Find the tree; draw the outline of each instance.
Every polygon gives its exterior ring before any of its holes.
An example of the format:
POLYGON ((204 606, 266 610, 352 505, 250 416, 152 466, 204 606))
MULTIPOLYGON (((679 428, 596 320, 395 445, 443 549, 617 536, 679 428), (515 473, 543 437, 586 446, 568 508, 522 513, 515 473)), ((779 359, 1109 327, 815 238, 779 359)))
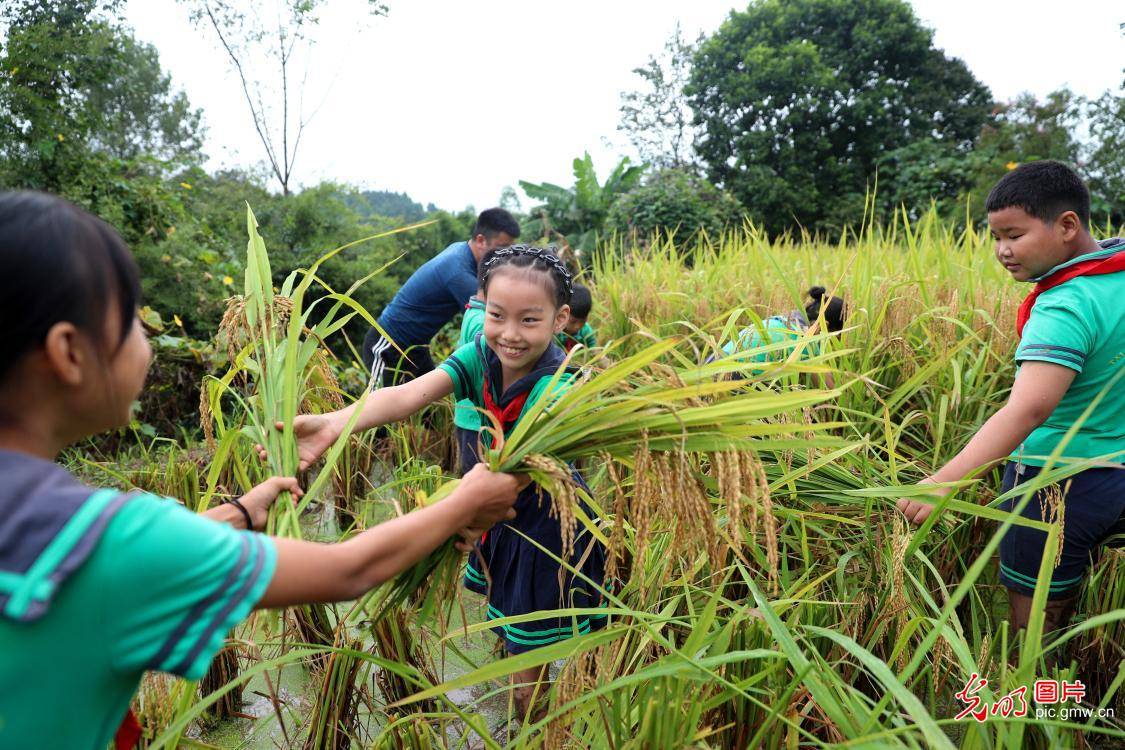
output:
POLYGON ((90 159, 132 161, 132 169, 168 167, 175 168, 201 161, 201 111, 192 108, 185 95, 173 89, 169 76, 161 69, 156 49, 135 39, 112 19, 118 2, 98 3, 87 0, 30 0, 6 5, 1 13, 5 40, 0 59, 0 155, 5 165, 5 181, 10 185, 36 187, 65 193, 67 186, 75 183, 90 159))
MULTIPOLYGON (((304 89, 311 67, 311 53, 317 42, 310 32, 318 21, 318 13, 325 4, 323 0, 179 0, 188 6, 194 23, 214 32, 218 42, 238 76, 251 119, 270 168, 285 195, 290 194, 290 183, 304 129, 314 117, 318 107, 307 113, 304 107, 304 89), (258 71, 271 71, 273 81, 265 74, 258 71)), ((378 0, 367 0, 367 11, 374 16, 386 15, 387 6, 378 0)))
POLYGON ((695 162, 692 149, 693 140, 692 113, 684 93, 689 80, 695 46, 685 40, 678 22, 675 31, 665 44, 661 56, 651 56, 646 64, 632 71, 644 81, 639 88, 622 94, 620 108, 621 119, 618 129, 626 134, 643 161, 660 168, 691 168, 695 162))
POLYGON ((979 132, 992 107, 992 96, 959 59, 952 59, 932 46, 932 31, 922 26, 907 3, 895 0, 759 0, 742 13, 735 13, 701 46, 695 58, 687 94, 701 132, 695 147, 711 179, 734 193, 757 220, 774 232, 798 224, 818 230, 858 222, 866 191, 872 186, 877 160, 886 153, 923 138, 968 146, 979 132))
POLYGON ((524 235, 528 237, 538 236, 558 239, 581 255, 593 251, 603 229, 609 210, 618 197, 637 184, 643 173, 643 166, 632 165, 627 157, 622 159, 606 179, 605 184, 600 184, 589 152, 573 161, 575 184, 573 188, 566 188, 550 183, 536 184, 520 180, 520 186, 529 197, 543 202, 529 210, 530 220, 524 225, 524 235))
POLYGON ((1116 226, 1125 225, 1125 95, 1108 91, 1088 105, 1087 111, 1091 144, 1087 157, 1087 170, 1092 196, 1092 213, 1096 219, 1107 220, 1116 226))
POLYGON ((879 161, 879 202, 886 211, 904 206, 913 217, 925 210, 933 199, 940 214, 950 219, 984 221, 984 206, 989 190, 1006 172, 1021 163, 1043 159, 1055 159, 1071 165, 1089 182, 1094 220, 1120 224, 1125 217, 1125 97, 1108 91, 1093 102, 1063 87, 1040 100, 1029 92, 998 106, 971 148, 930 139, 917 141, 883 155, 879 161))
POLYGON ((183 216, 183 189, 174 174, 202 160, 200 112, 192 108, 183 93, 174 90, 153 48, 134 39, 130 31, 115 20, 119 2, 94 2, 90 0, 25 0, 5 4, 0 10, 3 44, 0 54, 0 187, 47 190, 63 196, 103 217, 117 228, 131 245, 161 242, 183 216))
POLYGON ((740 222, 742 211, 738 201, 729 194, 690 172, 676 169, 665 169, 653 174, 619 198, 610 209, 606 228, 644 243, 654 236, 674 233, 678 241, 689 242, 703 232, 712 237, 719 235, 724 229, 740 222))

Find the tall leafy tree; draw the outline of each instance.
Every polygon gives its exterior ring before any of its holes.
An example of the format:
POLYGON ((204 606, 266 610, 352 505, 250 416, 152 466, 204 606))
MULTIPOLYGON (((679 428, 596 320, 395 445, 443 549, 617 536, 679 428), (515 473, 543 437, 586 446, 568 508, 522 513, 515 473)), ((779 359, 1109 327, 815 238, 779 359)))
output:
POLYGON ((711 179, 736 194, 754 218, 775 232, 797 225, 824 229, 859 220, 865 190, 872 186, 878 157, 921 138, 968 145, 980 131, 993 105, 989 90, 975 79, 963 62, 933 47, 933 36, 903 0, 757 0, 745 11, 733 13, 696 54, 687 93, 701 131, 695 145, 711 179))
POLYGON ((1020 163, 1042 159, 1056 159, 1085 170, 1087 147, 1074 135, 1084 128, 1086 100, 1066 88, 1049 93, 1042 101, 1030 93, 1024 93, 1009 102, 995 105, 993 115, 972 144, 923 138, 886 153, 879 158, 879 202, 886 209, 893 210, 903 206, 915 216, 927 209, 931 201, 935 201, 940 213, 950 218, 984 220, 984 202, 992 186, 1008 170, 1020 163))
POLYGON ((4 180, 10 185, 41 188, 63 192, 94 159, 145 160, 181 165, 201 161, 202 128, 200 111, 192 108, 185 94, 174 89, 170 77, 161 69, 156 49, 137 40, 114 20, 119 2, 94 2, 90 0, 24 0, 5 4, 0 12, 4 41, 0 57, 0 157, 4 164, 4 180))

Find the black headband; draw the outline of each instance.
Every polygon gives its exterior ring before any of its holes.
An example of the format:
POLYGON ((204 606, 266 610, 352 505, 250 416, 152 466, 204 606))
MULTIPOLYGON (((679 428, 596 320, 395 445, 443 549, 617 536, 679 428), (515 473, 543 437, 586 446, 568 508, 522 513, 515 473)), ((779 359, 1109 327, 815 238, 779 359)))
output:
POLYGON ((561 277, 568 296, 572 295, 573 291, 571 274, 565 265, 553 251, 555 247, 542 248, 534 247, 523 244, 517 244, 492 251, 483 265, 482 283, 487 279, 494 265, 502 258, 525 256, 533 257, 542 261, 558 272, 561 277))

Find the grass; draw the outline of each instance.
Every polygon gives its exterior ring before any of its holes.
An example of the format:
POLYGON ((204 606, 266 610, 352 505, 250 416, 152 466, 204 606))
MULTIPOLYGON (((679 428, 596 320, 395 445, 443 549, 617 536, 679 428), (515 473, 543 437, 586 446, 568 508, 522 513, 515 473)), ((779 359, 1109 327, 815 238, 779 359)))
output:
MULTIPOLYGON (((752 228, 685 247, 657 240, 642 255, 609 248, 594 260, 595 322, 607 346, 554 401, 546 401, 488 456, 496 468, 529 470, 565 502, 565 462, 581 461, 602 525, 561 504, 554 511, 610 544, 618 585, 609 591, 609 627, 519 656, 487 661, 465 654, 491 642, 478 599, 452 595, 460 562, 444 553, 399 581, 329 615, 327 639, 296 637, 265 612, 244 628, 243 674, 202 700, 172 692, 166 707, 148 694, 145 708, 162 734, 153 747, 169 747, 234 685, 297 663, 318 674, 312 706, 284 739, 292 746, 498 747, 496 714, 484 708, 514 671, 563 660, 545 720, 513 728, 503 742, 516 747, 928 747, 1005 748, 1121 746, 1125 731, 1115 719, 1045 720, 995 717, 982 724, 952 719, 963 705, 954 697, 974 672, 989 680, 981 696, 991 702, 1043 675, 1086 679, 1089 706, 1122 710, 1120 662, 1125 644, 1125 567, 1114 550, 1096 563, 1073 626, 1057 637, 1043 637, 1041 615, 1019 635, 1009 628, 994 559, 1002 531, 1021 520, 998 509, 996 473, 963 483, 922 528, 907 527, 893 510, 894 499, 918 492, 911 485, 953 455, 1007 395, 1013 374, 1014 311, 1022 292, 994 262, 987 239, 971 227, 950 227, 930 213, 915 223, 868 224, 833 241, 807 237, 770 240, 752 228), (803 306, 803 291, 820 283, 849 301, 848 329, 839 337, 812 332, 820 354, 803 359, 778 346, 776 361, 745 381, 725 377, 744 368, 737 359, 704 360, 749 321, 803 306), (487 700, 453 700, 470 686, 487 700), (839 387, 812 387, 829 370, 839 387)), ((212 421, 210 463, 182 459, 176 472, 152 472, 148 455, 134 473, 111 469, 120 483, 176 492, 203 508, 225 492, 239 492, 267 471, 248 458, 253 441, 270 440, 270 473, 295 470, 290 425, 298 410, 331 408, 337 368, 322 346, 352 316, 371 317, 333 289, 306 305, 317 267, 291 274, 277 290, 251 216, 246 292, 226 334, 233 367, 207 380, 205 409, 212 421)), ((336 510, 342 536, 447 492, 448 432, 417 418, 397 428, 381 446, 341 438, 298 508, 282 503, 271 525, 278 534, 301 534, 300 517, 325 504, 336 510)), ((429 423, 446 424, 448 408, 435 405, 429 423)), ((1039 524, 1057 546, 1061 524, 1039 524)), ((1061 480, 1064 470, 1041 473, 1039 485, 1061 480)), ((1010 494, 1028 503, 1028 486, 1010 494)))

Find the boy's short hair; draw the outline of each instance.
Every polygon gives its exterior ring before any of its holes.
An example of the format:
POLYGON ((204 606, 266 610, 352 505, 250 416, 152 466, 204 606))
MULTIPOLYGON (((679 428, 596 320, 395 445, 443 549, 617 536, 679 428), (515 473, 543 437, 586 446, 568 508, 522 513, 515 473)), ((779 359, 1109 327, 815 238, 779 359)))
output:
POLYGON ((1074 211, 1084 227, 1089 228, 1090 212, 1090 194, 1082 179, 1069 167, 1061 162, 1050 160, 1041 160, 1020 165, 1001 178, 991 190, 987 198, 986 209, 989 213, 1016 206, 1044 222, 1051 222, 1067 211, 1074 211))
POLYGON ((592 297, 589 289, 584 285, 575 283, 573 286, 570 302, 570 313, 573 318, 585 319, 589 317, 592 307, 592 297))
POLYGON ((491 208, 480 212, 472 232, 472 238, 482 234, 487 239, 491 239, 501 233, 506 234, 513 239, 518 238, 520 234, 520 226, 511 213, 502 208, 491 208))

